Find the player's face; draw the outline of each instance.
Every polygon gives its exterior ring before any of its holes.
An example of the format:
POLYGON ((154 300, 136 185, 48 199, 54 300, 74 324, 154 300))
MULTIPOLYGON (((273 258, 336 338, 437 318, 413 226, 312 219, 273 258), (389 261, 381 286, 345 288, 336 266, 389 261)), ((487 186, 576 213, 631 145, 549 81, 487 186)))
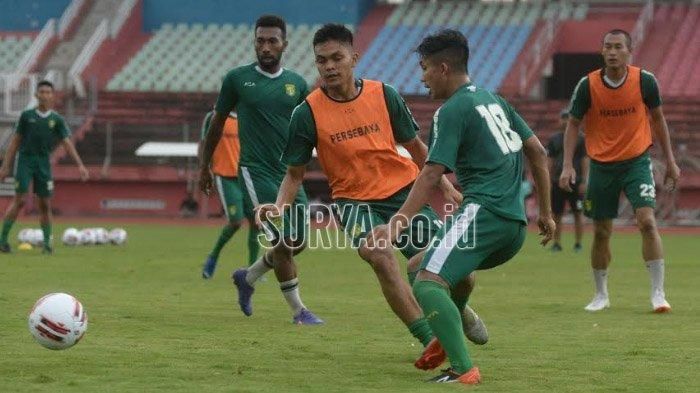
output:
POLYGON ((424 83, 425 87, 429 89, 429 95, 434 99, 441 99, 446 98, 445 88, 446 76, 446 65, 443 63, 438 63, 428 58, 422 58, 420 61, 420 66, 422 70, 422 74, 421 81, 424 83))
POLYGON ((630 49, 627 45, 625 35, 621 34, 607 34, 604 39, 602 53, 606 67, 623 67, 628 64, 630 56, 630 49))
POLYGON ((54 95, 54 92, 52 88, 48 86, 40 86, 36 92, 36 97, 38 101, 40 106, 47 107, 52 107, 54 95))
POLYGON ((255 47, 258 64, 264 69, 274 68, 280 64, 282 54, 287 46, 287 42, 284 38, 281 29, 277 27, 258 27, 255 32, 255 47))
POLYGON ((332 88, 342 85, 354 79, 354 75, 353 70, 356 66, 359 55, 355 53, 350 45, 332 40, 326 42, 317 44, 314 48, 316 66, 325 86, 332 88))

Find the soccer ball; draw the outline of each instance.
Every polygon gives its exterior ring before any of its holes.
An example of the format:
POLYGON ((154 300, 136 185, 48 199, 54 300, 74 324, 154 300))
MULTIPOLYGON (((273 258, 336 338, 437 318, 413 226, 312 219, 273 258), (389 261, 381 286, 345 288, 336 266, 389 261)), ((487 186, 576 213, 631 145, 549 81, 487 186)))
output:
POLYGON ((75 246, 79 244, 80 237, 80 233, 79 232, 76 228, 67 228, 64 232, 62 238, 62 242, 66 245, 71 246, 75 246))
POLYGON ((99 245, 108 243, 110 240, 109 241, 108 231, 104 228, 93 228, 93 232, 95 233, 95 243, 99 245))
POLYGON ((37 301, 31 311, 28 320, 28 324, 30 332, 36 341, 41 345, 49 349, 58 350, 70 348, 82 339, 88 327, 88 316, 81 303, 73 296, 63 293, 53 293, 44 296, 37 301))
POLYGON ((124 229, 120 228, 114 228, 116 229, 112 229, 109 233, 109 238, 112 243, 116 245, 121 245, 125 243, 127 239, 127 233, 124 229))
POLYGON ((28 242, 34 246, 42 246, 43 244, 43 231, 40 229, 30 229, 28 242))
POLYGON ((95 232, 91 229, 87 228, 89 229, 84 229, 79 232, 79 244, 84 245, 91 245, 96 243, 96 236, 95 232))
POLYGON ((18 235, 18 239, 19 243, 30 243, 30 232, 33 230, 29 228, 24 228, 19 231, 18 235))

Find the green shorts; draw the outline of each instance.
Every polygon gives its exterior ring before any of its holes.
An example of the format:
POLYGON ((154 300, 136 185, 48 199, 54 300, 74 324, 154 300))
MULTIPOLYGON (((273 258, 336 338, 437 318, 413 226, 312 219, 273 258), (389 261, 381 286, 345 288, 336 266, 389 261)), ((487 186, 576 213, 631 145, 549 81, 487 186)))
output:
POLYGON ((611 163, 602 163, 591 160, 587 190, 584 202, 584 214, 595 220, 612 219, 617 217, 620 197, 620 193, 623 192, 635 210, 642 207, 655 207, 655 184, 653 178, 652 165, 650 155, 646 152, 635 158, 623 161, 611 163))
POLYGON ((516 255, 522 246, 526 233, 526 226, 523 222, 504 218, 494 214, 486 208, 474 203, 464 203, 456 214, 447 218, 445 224, 433 240, 421 264, 421 269, 437 274, 453 287, 474 271, 490 269, 506 262, 516 255))
POLYGON ((18 194, 24 194, 28 192, 30 183, 33 184, 33 193, 42 198, 47 198, 52 196, 54 185, 52 177, 50 162, 47 157, 37 157, 25 156, 20 154, 17 160, 15 174, 14 173, 15 183, 15 192, 18 194))
POLYGON ((229 222, 240 222, 245 217, 252 217, 253 211, 251 206, 244 203, 243 193, 237 177, 225 177, 216 175, 214 179, 221 202, 227 218, 229 222))
MULTIPOLYGON (((283 238, 290 239, 298 244, 305 242, 308 237, 308 224, 309 220, 308 207, 308 199, 302 186, 296 196, 293 206, 286 211, 282 219, 272 223, 266 223, 264 230, 268 240, 274 244, 280 237, 280 229, 283 238)), ((240 166, 239 171, 239 177, 244 196, 244 205, 255 207, 276 202, 277 196, 284 174, 270 174, 266 171, 251 167, 240 166)))
MULTIPOLYGON (((407 186, 388 198, 382 200, 364 201, 341 199, 337 200, 334 206, 335 214, 338 218, 342 229, 351 240, 354 247, 359 247, 361 242, 375 226, 388 223, 390 219, 400 208, 408 197, 411 186, 407 186)), ((403 233, 396 246, 406 258, 410 258, 425 249, 443 224, 436 212, 430 206, 425 205, 412 221, 410 229, 403 233)))

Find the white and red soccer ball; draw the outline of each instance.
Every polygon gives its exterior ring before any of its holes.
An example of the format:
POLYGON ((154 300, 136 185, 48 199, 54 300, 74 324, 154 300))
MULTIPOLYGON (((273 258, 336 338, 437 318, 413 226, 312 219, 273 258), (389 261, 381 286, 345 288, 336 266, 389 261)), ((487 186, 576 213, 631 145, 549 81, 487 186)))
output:
POLYGON ((36 302, 30 313, 28 320, 28 326, 31 334, 39 344, 49 349, 58 350, 70 348, 81 340, 88 327, 88 318, 87 313, 80 302, 73 296, 63 293, 51 293, 43 297, 36 302))

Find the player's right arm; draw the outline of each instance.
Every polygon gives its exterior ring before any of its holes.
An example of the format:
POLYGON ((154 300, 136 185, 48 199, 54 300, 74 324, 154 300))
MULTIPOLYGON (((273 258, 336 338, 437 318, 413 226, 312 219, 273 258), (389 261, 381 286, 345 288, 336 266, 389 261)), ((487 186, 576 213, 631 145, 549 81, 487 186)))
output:
POLYGON ((6 151, 2 164, 0 167, 0 181, 3 181, 9 174, 15 158, 16 153, 19 148, 22 138, 26 132, 26 117, 24 111, 18 120, 15 131, 15 133, 10 142, 6 151))
POLYGON ((208 133, 209 128, 213 115, 213 111, 209 111, 206 115, 203 121, 200 134, 200 140, 198 144, 198 149, 197 156, 199 161, 202 162, 202 155, 204 146, 204 142, 208 133))
POLYGON ((225 76, 217 101, 215 110, 211 119, 207 134, 203 144, 200 163, 200 188, 205 194, 209 195, 212 188, 212 175, 210 169, 211 162, 213 154, 223 134, 223 128, 228 114, 232 111, 238 100, 236 88, 235 73, 232 71, 225 76))
POLYGON ((17 151, 21 142, 22 136, 18 133, 16 133, 11 140, 6 151, 2 164, 0 168, 0 181, 3 181, 9 174, 11 169, 10 166, 14 163, 14 159, 17 151))
POLYGON ((569 119, 564 133, 563 154, 563 163, 562 172, 559 179, 559 186, 563 189, 570 192, 573 191, 572 186, 576 181, 576 173, 573 164, 573 159, 578 140, 578 130, 582 119, 590 106, 590 97, 588 77, 584 77, 578 83, 573 93, 569 114, 569 119))

